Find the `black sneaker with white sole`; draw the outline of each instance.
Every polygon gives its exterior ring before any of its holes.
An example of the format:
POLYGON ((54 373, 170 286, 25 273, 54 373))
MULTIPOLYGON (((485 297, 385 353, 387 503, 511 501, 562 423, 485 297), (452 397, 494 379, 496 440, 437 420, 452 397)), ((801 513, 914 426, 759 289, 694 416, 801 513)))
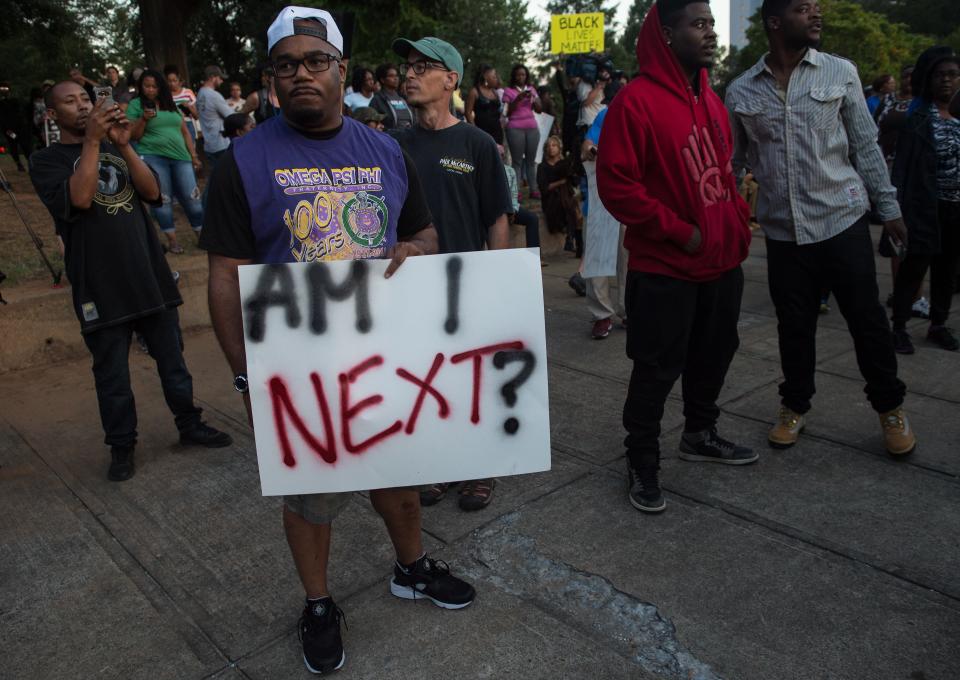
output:
POLYGON ((401 566, 399 562, 395 564, 394 575, 390 583, 390 591, 396 597, 413 600, 427 599, 433 602, 436 606, 447 609, 460 609, 472 604, 476 594, 475 590, 470 584, 450 574, 449 566, 441 560, 435 560, 425 555, 408 567, 401 566))
POLYGON ((659 513, 665 511, 666 503, 659 485, 658 468, 645 468, 638 471, 627 461, 628 498, 632 506, 638 510, 649 513, 659 513))
POLYGON ((342 611, 331 598, 327 597, 319 600, 308 600, 298 624, 299 639, 302 643, 304 663, 307 669, 314 674, 327 674, 340 669, 345 664, 345 657, 340 630, 340 621, 345 618, 342 611))
POLYGON ((679 457, 684 460, 696 462, 711 462, 732 465, 743 465, 752 463, 759 459, 759 454, 755 453, 750 449, 724 439, 717 434, 715 430, 708 430, 700 433, 684 433, 681 440, 679 457))

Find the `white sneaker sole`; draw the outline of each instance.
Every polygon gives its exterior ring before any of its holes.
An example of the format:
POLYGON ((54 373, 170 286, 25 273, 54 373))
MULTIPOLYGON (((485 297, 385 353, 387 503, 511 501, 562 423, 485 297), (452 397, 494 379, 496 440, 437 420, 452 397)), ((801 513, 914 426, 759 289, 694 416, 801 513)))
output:
POLYGON ((652 507, 644 506, 635 501, 628 493, 628 498, 632 506, 639 511, 654 514, 663 512, 666 508, 666 501, 664 499, 661 505, 656 507, 652 507))
POLYGON ((700 462, 715 463, 729 465, 745 465, 755 463, 759 458, 759 454, 754 454, 752 458, 736 459, 724 459, 711 456, 704 456, 697 454, 686 452, 681 450, 679 454, 680 459, 691 462, 700 462))
MULTIPOLYGON (((303 657, 304 663, 308 671, 314 674, 320 675, 324 674, 324 672, 313 668, 307 660, 305 654, 303 657)), ((345 662, 345 650, 342 654, 341 659, 337 666, 332 671, 340 670, 344 666, 345 662)))
POLYGON ((431 601, 435 605, 441 608, 455 610, 464 608, 472 604, 473 600, 460 604, 449 603, 438 600, 414 588, 397 584, 394 578, 391 578, 390 585, 390 590, 391 594, 401 599, 414 600, 423 599, 431 601))

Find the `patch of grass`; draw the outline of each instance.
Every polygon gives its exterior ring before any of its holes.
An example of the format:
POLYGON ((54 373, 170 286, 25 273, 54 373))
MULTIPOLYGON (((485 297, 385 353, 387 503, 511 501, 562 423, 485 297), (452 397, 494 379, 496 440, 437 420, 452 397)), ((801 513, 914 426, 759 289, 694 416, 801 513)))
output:
MULTIPOLYGON (((39 254, 32 245, 34 255, 33 260, 22 256, 15 259, 10 259, 0 254, 0 270, 6 274, 7 278, 4 282, 4 286, 12 286, 31 281, 47 279, 52 285, 54 278, 43 262, 39 254)), ((51 252, 45 247, 45 252, 55 271, 63 272, 64 264, 59 252, 51 252)), ((65 274, 60 283, 66 283, 65 274)))

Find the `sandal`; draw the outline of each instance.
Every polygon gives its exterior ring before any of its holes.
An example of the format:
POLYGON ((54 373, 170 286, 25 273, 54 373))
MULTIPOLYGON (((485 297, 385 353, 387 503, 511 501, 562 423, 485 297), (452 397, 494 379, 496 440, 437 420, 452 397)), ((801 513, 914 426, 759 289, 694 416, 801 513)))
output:
POLYGON ((460 492, 459 507, 465 511, 478 511, 488 506, 492 499, 493 490, 495 486, 495 479, 485 479, 481 480, 474 480, 466 482, 460 492))
POLYGON ((185 253, 183 247, 178 244, 178 245, 168 247, 168 252, 172 253, 173 254, 181 254, 185 253))
POLYGON ((435 483, 420 491, 420 505, 426 507, 432 506, 438 503, 444 498, 452 483, 435 483))

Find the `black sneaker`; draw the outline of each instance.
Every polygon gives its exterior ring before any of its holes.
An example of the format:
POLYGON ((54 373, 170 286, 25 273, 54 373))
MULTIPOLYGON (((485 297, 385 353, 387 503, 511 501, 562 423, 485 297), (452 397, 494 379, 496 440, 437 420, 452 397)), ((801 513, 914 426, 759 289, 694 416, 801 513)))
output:
POLYGON ((927 335, 927 340, 933 342, 943 349, 949 351, 957 351, 960 347, 960 341, 955 337, 950 329, 944 326, 931 326, 927 335))
POLYGON ((399 598, 415 600, 421 598, 431 600, 436 606, 447 609, 461 609, 471 604, 475 597, 475 589, 469 584, 450 574, 449 566, 441 560, 435 560, 424 555, 410 568, 402 567, 399 563, 395 564, 394 575, 390 583, 390 592, 399 598))
POLYGON ((915 354, 915 349, 909 334, 905 329, 893 329, 893 340, 895 352, 899 354, 910 355, 915 354))
POLYGON ((638 510, 649 513, 659 513, 665 511, 666 503, 659 486, 658 475, 658 468, 635 470, 628 460, 627 464, 628 498, 632 506, 638 510))
POLYGON ((681 440, 679 457, 684 460, 698 462, 713 462, 731 465, 743 465, 752 463, 759 459, 759 455, 748 448, 737 445, 718 436, 715 430, 709 430, 702 433, 684 433, 681 440))
POLYGON ((345 657, 340 630, 340 621, 345 618, 342 611, 330 597, 314 601, 308 601, 298 623, 298 635, 302 645, 304 662, 307 669, 313 674, 327 674, 342 668, 345 662, 345 657))
POLYGON ((135 474, 134 453, 134 447, 123 447, 115 446, 111 448, 111 463, 108 470, 108 480, 120 482, 130 479, 135 474))
POLYGON ((232 437, 227 433, 220 431, 201 422, 192 428, 181 432, 180 435, 180 443, 186 445, 192 444, 210 448, 219 448, 228 446, 233 443, 232 437))

